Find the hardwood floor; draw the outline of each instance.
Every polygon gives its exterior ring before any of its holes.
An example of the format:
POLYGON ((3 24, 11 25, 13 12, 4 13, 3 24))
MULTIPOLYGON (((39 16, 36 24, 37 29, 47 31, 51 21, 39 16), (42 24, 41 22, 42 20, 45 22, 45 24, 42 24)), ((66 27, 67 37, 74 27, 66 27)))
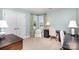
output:
POLYGON ((46 38, 27 38, 29 39, 25 39, 23 42, 23 50, 59 50, 60 48, 60 43, 54 39, 46 38))

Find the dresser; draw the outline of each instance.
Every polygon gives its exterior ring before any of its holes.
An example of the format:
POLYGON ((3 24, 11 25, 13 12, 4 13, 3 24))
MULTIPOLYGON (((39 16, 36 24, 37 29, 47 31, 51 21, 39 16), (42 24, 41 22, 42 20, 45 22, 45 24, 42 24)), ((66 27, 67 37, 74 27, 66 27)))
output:
POLYGON ((13 34, 10 34, 2 36, 6 38, 0 40, 0 50, 21 50, 23 47, 23 39, 13 34))

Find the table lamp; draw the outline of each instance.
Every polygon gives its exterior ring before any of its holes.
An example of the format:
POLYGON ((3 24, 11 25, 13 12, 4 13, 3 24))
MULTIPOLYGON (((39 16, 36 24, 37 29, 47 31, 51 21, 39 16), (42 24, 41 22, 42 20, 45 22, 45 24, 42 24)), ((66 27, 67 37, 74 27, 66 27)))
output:
POLYGON ((3 32, 3 30, 8 27, 7 21, 5 20, 0 20, 0 31, 1 29, 0 34, 0 40, 4 38, 4 37, 1 36, 6 33, 5 32, 4 30, 3 32))
POLYGON ((77 24, 75 20, 70 20, 68 28, 69 27, 71 30, 71 35, 75 35, 75 29, 78 28, 77 24))
POLYGON ((46 23, 46 26, 50 26, 50 22, 48 20, 46 23))
POLYGON ((50 22, 48 20, 46 23, 46 28, 50 29, 49 28, 50 26, 50 22))

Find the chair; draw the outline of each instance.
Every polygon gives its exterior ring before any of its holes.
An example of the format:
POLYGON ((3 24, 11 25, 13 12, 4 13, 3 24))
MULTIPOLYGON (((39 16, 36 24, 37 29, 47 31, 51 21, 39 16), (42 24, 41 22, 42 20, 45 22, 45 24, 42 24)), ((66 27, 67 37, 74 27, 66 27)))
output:
POLYGON ((52 38, 50 39, 54 38, 57 39, 57 34, 55 29, 51 27, 49 29, 49 36, 52 38))
POLYGON ((65 34, 64 36, 64 31, 61 30, 60 33, 60 47, 61 45, 60 49, 63 49, 64 40, 65 34))
POLYGON ((35 33, 35 37, 40 37, 41 38, 42 37, 42 33, 41 29, 36 29, 35 33))

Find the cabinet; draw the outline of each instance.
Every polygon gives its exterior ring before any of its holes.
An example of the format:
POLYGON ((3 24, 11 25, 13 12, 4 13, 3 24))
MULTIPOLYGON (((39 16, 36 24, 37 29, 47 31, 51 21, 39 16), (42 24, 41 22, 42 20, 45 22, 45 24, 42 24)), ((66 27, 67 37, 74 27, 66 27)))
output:
POLYGON ((3 9, 3 19, 7 21, 8 22, 8 26, 10 26, 5 30, 6 34, 14 34, 20 37, 25 38, 26 36, 26 14, 24 13, 18 12, 11 10, 7 9, 3 9))

